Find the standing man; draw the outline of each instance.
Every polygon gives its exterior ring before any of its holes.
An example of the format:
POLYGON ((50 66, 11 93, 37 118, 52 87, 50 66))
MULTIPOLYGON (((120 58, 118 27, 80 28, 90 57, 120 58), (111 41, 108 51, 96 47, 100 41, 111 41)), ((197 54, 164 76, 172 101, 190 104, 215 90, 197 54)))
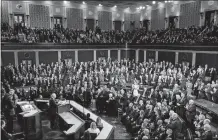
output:
POLYGON ((13 119, 15 116, 15 110, 17 103, 17 97, 14 93, 16 92, 12 89, 10 89, 9 94, 4 97, 5 98, 4 102, 5 100, 5 116, 7 120, 7 132, 12 133, 13 133, 13 119))
POLYGON ((58 104, 57 103, 55 100, 56 98, 56 94, 54 93, 53 92, 49 101, 49 113, 51 129, 55 129, 55 127, 56 113, 58 104))

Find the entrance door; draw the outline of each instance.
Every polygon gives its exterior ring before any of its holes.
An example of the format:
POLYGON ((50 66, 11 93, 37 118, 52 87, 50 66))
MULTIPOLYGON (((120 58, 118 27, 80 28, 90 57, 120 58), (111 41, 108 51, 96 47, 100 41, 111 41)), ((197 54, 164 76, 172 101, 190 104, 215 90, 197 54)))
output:
POLYGON ((151 21, 147 20, 143 20, 143 26, 147 31, 149 27, 149 22, 151 21))
POLYGON ((22 60, 22 64, 25 66, 32 66, 32 60, 22 60))
POLYGON ((130 29, 131 31, 135 29, 135 21, 131 21, 130 24, 130 29))
POLYGON ((176 22, 175 24, 176 16, 170 16, 169 18, 168 27, 172 29, 176 28, 176 22))
POLYGON ((214 20, 215 10, 213 11, 207 11, 205 14, 205 26, 209 26, 210 27, 214 24, 214 20))
POLYGON ((59 29, 62 28, 62 17, 54 17, 54 27, 55 29, 59 29))
POLYGON ((24 15, 25 14, 14 14, 14 19, 15 23, 24 23, 25 22, 24 15))
POLYGON ((153 58, 149 58, 148 60, 149 64, 150 62, 154 62, 154 59, 153 58))
POLYGON ((25 21, 24 14, 14 14, 14 27, 17 32, 23 28, 21 27, 25 27, 25 21))
POLYGON ((68 66, 72 66, 72 59, 63 59, 65 60, 65 64, 68 66))
POLYGON ((90 28, 93 32, 95 28, 94 25, 95 27, 95 20, 93 19, 87 19, 86 23, 87 21, 87 26, 86 24, 88 31, 90 28))
POLYGON ((115 31, 121 31, 122 22, 120 21, 114 21, 114 27, 115 31))

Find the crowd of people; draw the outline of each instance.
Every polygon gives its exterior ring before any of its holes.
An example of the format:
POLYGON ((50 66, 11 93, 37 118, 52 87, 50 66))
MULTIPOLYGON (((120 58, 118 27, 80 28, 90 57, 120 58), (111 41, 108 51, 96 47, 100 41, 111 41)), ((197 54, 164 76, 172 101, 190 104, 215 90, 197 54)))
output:
POLYGON ((115 30, 107 31, 103 31, 97 26, 93 32, 91 29, 82 30, 65 28, 61 27, 53 29, 33 28, 25 27, 25 24, 18 23, 12 28, 4 23, 2 26, 2 31, 1 36, 2 42, 10 42, 33 43, 45 42, 56 43, 71 43, 94 44, 122 44, 126 43, 135 44, 185 44, 189 45, 198 44, 218 44, 218 27, 214 25, 210 27, 197 27, 193 26, 186 28, 170 28, 159 30, 153 31, 149 31, 144 28, 137 28, 133 30, 121 31, 113 31, 115 30))
MULTIPOLYGON (((218 104, 218 82, 215 68, 208 69, 208 65, 191 68, 185 65, 179 64, 175 65, 170 62, 146 62, 138 63, 128 60, 115 61, 102 59, 90 62, 78 62, 71 65, 65 64, 65 62, 57 63, 34 65, 27 65, 21 64, 17 66, 10 65, 2 67, 1 76, 2 74, 2 87, 1 91, 2 99, 2 111, 7 119, 8 132, 12 133, 13 124, 10 123, 15 113, 14 109, 16 105, 17 100, 33 100, 36 98, 48 98, 55 93, 59 99, 66 99, 73 100, 88 108, 96 108, 98 113, 106 113, 112 116, 117 115, 118 108, 122 110, 123 114, 121 119, 127 130, 137 139, 147 139, 151 138, 158 139, 167 139, 184 138, 180 117, 188 121, 190 129, 195 129, 194 124, 200 124, 200 129, 196 130, 196 136, 201 138, 206 137, 210 128, 210 123, 203 124, 201 119, 196 120, 196 110, 192 100, 197 99, 206 99, 218 104), (23 90, 27 85, 30 90, 23 90), (202 131, 206 133, 198 133, 202 131)), ((95 129, 95 123, 91 126, 95 129)), ((201 118, 200 115, 206 115, 201 113, 198 118, 201 118)))

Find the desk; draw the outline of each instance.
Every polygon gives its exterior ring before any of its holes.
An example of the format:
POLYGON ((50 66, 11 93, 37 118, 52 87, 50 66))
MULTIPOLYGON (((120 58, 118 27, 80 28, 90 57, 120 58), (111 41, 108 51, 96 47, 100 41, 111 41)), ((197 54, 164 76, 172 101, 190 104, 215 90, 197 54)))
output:
MULTIPOLYGON (((100 133, 97 137, 96 139, 113 139, 114 137, 114 127, 110 124, 104 120, 102 118, 103 128, 100 133)), ((68 101, 70 100, 67 100, 68 103, 70 103, 70 105, 81 113, 87 115, 85 114, 90 113, 90 119, 92 119, 93 121, 97 121, 95 120, 99 117, 93 113, 79 104, 72 100, 68 101)), ((45 103, 49 102, 49 100, 43 99, 41 100, 34 100, 37 102, 41 102, 41 101, 45 103)), ((74 126, 72 126, 67 132, 75 131, 73 130, 74 128, 74 126)), ((63 116, 62 114, 61 116, 63 116)))
MULTIPOLYGON (((114 137, 114 127, 110 124, 104 120, 102 118, 103 128, 100 133, 96 138, 97 139, 113 139, 114 137)), ((70 103, 74 108, 81 112, 83 112, 84 109, 84 114, 90 113, 90 117, 93 121, 97 121, 95 120, 99 117, 87 109, 80 105, 74 101, 71 100, 70 103)))
POLYGON ((18 122, 20 123, 21 127, 24 132, 25 136, 25 139, 37 140, 42 138, 42 131, 41 116, 41 112, 35 105, 25 101, 21 101, 23 102, 18 102, 17 113, 19 113, 18 118, 18 122))
POLYGON ((80 138, 80 134, 84 132, 85 130, 84 126, 85 122, 85 121, 80 118, 72 112, 71 111, 60 113, 58 114, 60 118, 59 123, 60 129, 64 131, 65 135, 67 135, 68 139, 70 140, 75 139, 73 140, 78 139, 80 138), (66 124, 67 126, 67 128, 63 125, 66 124), (62 122, 63 121, 65 122, 62 122))
POLYGON ((212 102, 202 99, 199 99, 194 101, 196 105, 197 106, 198 106, 208 111, 213 113, 214 114, 218 116, 218 104, 216 104, 212 102))

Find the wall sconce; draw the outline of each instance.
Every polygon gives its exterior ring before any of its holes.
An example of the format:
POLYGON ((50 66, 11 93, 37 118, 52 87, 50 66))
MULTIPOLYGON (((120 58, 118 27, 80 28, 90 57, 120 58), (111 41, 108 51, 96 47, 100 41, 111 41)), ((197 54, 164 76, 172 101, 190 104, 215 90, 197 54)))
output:
POLYGON ((124 24, 126 22, 124 21, 121 23, 124 24))
POLYGON ((115 24, 115 21, 113 21, 113 24, 115 24))
POLYGON ((54 17, 51 16, 52 17, 50 17, 52 21, 54 17))
POLYGON ((142 21, 139 21, 141 25, 142 25, 142 21))
POLYGON ((65 22, 67 19, 65 16, 64 18, 65 22))
POLYGON ((29 18, 29 15, 26 15, 27 18, 29 18))
POLYGON ((85 17, 84 21, 86 22, 87 20, 85 17))
POLYGON ((98 20, 96 20, 96 25, 98 22, 98 20))
POLYGON ((203 19, 203 17, 204 13, 202 11, 200 14, 201 19, 203 19))

